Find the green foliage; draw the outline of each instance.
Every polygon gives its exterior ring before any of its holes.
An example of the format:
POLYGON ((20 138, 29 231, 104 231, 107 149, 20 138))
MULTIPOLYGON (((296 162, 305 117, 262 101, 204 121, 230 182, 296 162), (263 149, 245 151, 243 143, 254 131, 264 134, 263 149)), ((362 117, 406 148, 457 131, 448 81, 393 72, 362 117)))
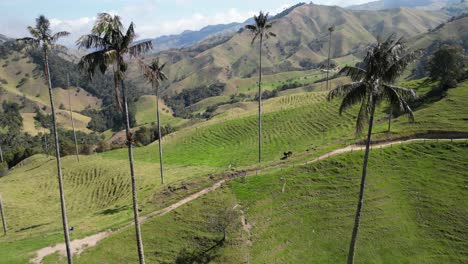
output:
POLYGON ((458 81, 464 74, 464 65, 463 52, 460 48, 452 47, 445 47, 440 49, 435 53, 433 57, 429 62, 428 67, 429 75, 433 81, 440 81, 441 88, 445 90, 456 87, 458 81))
MULTIPOLYGON (((159 134, 157 125, 154 125, 150 127, 143 126, 136 130, 134 138, 136 143, 138 143, 142 145, 147 145, 159 139, 159 134)), ((174 129, 171 125, 161 126, 161 136, 162 138, 167 135, 171 133, 175 132, 175 127, 174 129)))
POLYGON ((5 127, 8 128, 8 132, 11 133, 18 133, 21 131, 23 124, 22 122, 23 120, 20 114, 20 106, 19 104, 14 102, 4 101, 2 104, 3 113, 0 113, 0 121, 1 127, 5 127))
MULTIPOLYGON (((88 125, 88 129, 99 132, 103 132, 109 129, 113 131, 119 131, 124 128, 123 117, 122 112, 117 111, 116 107, 114 105, 110 105, 97 110, 93 109, 89 109, 82 111, 83 114, 92 118, 92 119, 88 125)), ((133 101, 129 103, 129 112, 130 126, 133 127, 136 125, 136 117, 135 119, 136 111, 136 107, 133 101)))
POLYGON ((171 97, 165 96, 164 100, 168 106, 172 108, 176 117, 189 118, 191 117, 191 112, 187 107, 196 103, 206 98, 220 95, 224 92, 226 85, 223 83, 217 83, 207 86, 201 86, 196 88, 183 90, 182 92, 171 97))

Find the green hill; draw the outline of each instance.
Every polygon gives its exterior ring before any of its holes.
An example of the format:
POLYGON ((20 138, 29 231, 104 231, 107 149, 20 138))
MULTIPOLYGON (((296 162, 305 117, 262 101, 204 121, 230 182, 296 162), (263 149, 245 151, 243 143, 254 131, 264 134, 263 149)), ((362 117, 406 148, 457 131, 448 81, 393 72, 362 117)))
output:
MULTIPOLYGON (((240 263, 246 261, 253 263, 302 263, 305 259, 312 263, 336 263, 345 261, 357 196, 362 158, 362 152, 354 152, 310 165, 265 172, 257 176, 248 177, 246 181, 236 180, 222 189, 203 197, 168 214, 148 221, 142 225, 147 261, 162 263, 188 263, 183 261, 209 259, 211 263, 240 263), (216 214, 234 206, 239 213, 228 232, 228 240, 222 245, 218 245, 223 234, 210 223, 210 219, 217 219, 216 214), (246 227, 241 225, 241 210, 245 213, 246 227)), ((444 143, 426 142, 371 151, 370 171, 356 260, 365 263, 371 262, 434 263, 465 263, 468 259, 467 242, 468 228, 467 192, 463 182, 468 175, 464 169, 468 164, 464 158, 468 153, 468 145, 464 143, 444 143)), ((133 230, 130 228, 103 240, 97 247, 86 251, 74 259, 77 263, 108 263, 137 261, 133 230)), ((47 259, 46 263, 59 263, 56 255, 47 259)))
MULTIPOLYGON (((366 45, 375 41, 377 36, 385 36, 391 33, 409 37, 425 32, 429 29, 434 28, 449 18, 443 11, 434 12, 405 8, 381 11, 361 11, 349 10, 338 7, 305 4, 296 7, 275 19, 273 30, 278 36, 267 41, 264 59, 264 73, 268 74, 315 68, 326 59, 328 48, 328 27, 334 24, 336 28, 333 41, 332 58, 340 58, 357 52, 361 52, 366 45)), ((244 30, 230 38, 216 39, 188 48, 163 52, 158 55, 165 61, 169 62, 167 72, 170 78, 166 93, 170 94, 185 89, 213 83, 217 81, 226 82, 232 79, 253 77, 256 73, 258 56, 257 49, 251 46, 251 34, 244 30)), ((131 76, 137 76, 134 72, 131 76)))
MULTIPOLYGON (((208 121, 190 126, 164 138, 164 149, 167 174, 167 182, 164 187, 159 184, 157 144, 135 149, 136 171, 139 190, 139 201, 145 215, 170 204, 213 183, 218 176, 207 177, 224 171, 229 167, 239 169, 255 166, 256 134, 255 102, 247 102, 237 105, 243 112, 230 109, 208 121)), ((312 159, 328 151, 361 140, 354 137, 354 112, 345 113, 343 117, 337 116, 337 102, 330 103, 325 101, 324 92, 311 92, 283 96, 265 101, 264 130, 264 147, 265 166, 286 166, 312 159), (283 151, 293 150, 293 157, 285 161, 280 161, 283 151)), ((8 235, 0 238, 0 255, 5 256, 9 263, 24 263, 36 249, 62 241, 58 211, 57 193, 54 161, 38 155, 22 162, 5 177, 0 178, 0 192, 4 200, 10 231, 8 235)), ((110 228, 115 228, 131 221, 130 192, 125 150, 117 150, 97 155, 83 156, 78 164, 72 156, 63 159, 65 189, 70 225, 75 227, 71 238, 80 238, 110 228)), ((468 88, 468 82, 464 82, 457 88, 449 90, 447 96, 437 102, 425 104, 415 111, 416 124, 408 123, 405 117, 395 118, 391 138, 452 132, 459 135, 466 135, 468 131, 466 120, 468 88)), ((376 139, 386 139, 389 135, 386 131, 387 115, 383 107, 379 112, 375 132, 376 139)), ((433 84, 424 80, 407 84, 423 95, 428 92, 433 84)), ((205 216, 193 215, 194 219, 186 228, 192 228, 205 216)), ((185 228, 179 226, 166 232, 182 232, 185 228)), ((215 237, 205 232, 197 237, 215 237)), ((163 255, 173 257, 177 251, 163 255)), ((263 241, 254 246, 264 247, 263 241)), ((394 203, 387 204, 390 211, 394 203)), ((260 259, 269 257, 256 255, 260 259)), ((148 226, 147 233, 154 227, 148 226)), ((384 259, 387 253, 381 253, 384 259)), ((405 159, 395 158, 396 161, 405 159)), ((332 188, 328 185, 323 188, 332 188)))

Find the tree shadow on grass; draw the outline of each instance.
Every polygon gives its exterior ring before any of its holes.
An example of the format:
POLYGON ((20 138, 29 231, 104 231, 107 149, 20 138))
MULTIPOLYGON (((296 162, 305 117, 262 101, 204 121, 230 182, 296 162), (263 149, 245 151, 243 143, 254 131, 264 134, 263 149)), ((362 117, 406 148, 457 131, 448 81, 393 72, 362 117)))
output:
POLYGON ((37 228, 43 226, 50 224, 51 223, 46 223, 42 224, 39 224, 26 227, 20 229, 15 232, 20 232, 28 230, 37 228))
POLYGON ((195 250, 195 251, 190 252, 186 249, 181 250, 176 258, 175 263, 178 264, 204 264, 209 263, 213 260, 218 256, 216 249, 223 246, 224 244, 224 239, 220 239, 222 240, 216 242, 216 244, 205 250, 199 251, 195 250))
POLYGON ((120 206, 122 207, 118 207, 110 209, 106 209, 98 213, 98 214, 105 215, 110 215, 115 214, 128 209, 128 206, 120 206))

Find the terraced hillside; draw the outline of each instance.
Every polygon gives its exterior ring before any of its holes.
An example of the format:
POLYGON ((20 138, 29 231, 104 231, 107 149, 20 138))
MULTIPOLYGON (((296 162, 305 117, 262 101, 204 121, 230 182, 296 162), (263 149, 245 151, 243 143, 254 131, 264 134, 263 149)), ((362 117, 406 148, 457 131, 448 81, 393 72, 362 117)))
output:
MULTIPOLYGON (((139 199, 144 215, 174 202, 183 197, 213 183, 218 176, 210 177, 206 175, 222 172, 228 169, 242 169, 254 166, 257 133, 254 101, 237 104, 239 111, 233 108, 206 122, 185 128, 165 138, 164 148, 168 185, 159 186, 157 144, 135 149, 137 181, 139 190, 139 199)), ((345 113, 341 118, 337 113, 337 102, 326 102, 324 91, 287 95, 265 101, 264 130, 265 155, 264 166, 276 164, 285 166, 310 160, 328 151, 358 140, 354 136, 354 112, 345 113), (291 159, 280 161, 284 151, 290 150, 294 153, 291 159)), ((34 250, 61 242, 59 208, 54 161, 39 155, 25 161, 11 171, 9 175, 0 179, 0 192, 4 200, 10 231, 6 237, 0 237, 0 255, 5 256, 9 263, 24 263, 31 255, 34 250)), ((78 238, 123 225, 131 220, 131 204, 126 151, 121 149, 97 155, 82 157, 79 165, 73 157, 65 157, 63 162, 65 189, 69 211, 70 225, 75 227, 71 237, 78 238)), ((416 124, 409 124, 404 116, 395 119, 391 137, 395 138, 412 134, 422 134, 452 131, 462 135, 468 133, 468 125, 466 121, 468 88, 468 82, 464 82, 457 88, 449 90, 447 96, 438 101, 425 104, 415 111, 416 124)), ((387 115, 383 106, 379 111, 376 132, 376 138, 385 139, 389 136, 386 131, 387 115)), ((427 93, 433 84, 420 80, 406 85, 417 89, 421 95, 427 93)), ((200 217, 194 214, 195 219, 189 226, 199 223, 200 217)), ((173 257, 176 252, 162 254, 167 258, 173 257)), ((207 236, 211 227, 201 228, 207 236)), ((205 240, 205 246, 213 240, 205 240)))
MULTIPOLYGON (((9 231, 7 235, 0 237, 0 263, 27 263, 34 250, 58 243, 62 241, 60 216, 56 214, 59 210, 57 182, 55 168, 55 160, 41 155, 36 155, 24 161, 20 164, 5 177, 0 179, 0 192, 3 198, 9 231)), ((132 218, 130 178, 128 174, 128 168, 121 162, 102 158, 98 156, 84 156, 80 158, 80 164, 76 163, 75 158, 70 156, 63 159, 65 194, 67 198, 67 204, 69 223, 75 229, 71 234, 72 239, 79 238, 96 233, 105 229, 118 227, 127 223, 132 218)), ((155 163, 138 163, 136 172, 139 190, 139 199, 143 215, 164 207, 177 201, 200 189, 212 184, 216 177, 209 178, 203 175, 215 172, 212 168, 200 166, 166 166, 167 183, 164 187, 159 184, 159 170, 155 163)))
MULTIPOLYGON (((305 259, 310 263, 336 263, 345 261, 359 186, 360 172, 363 152, 359 151, 339 156, 309 165, 270 171, 242 180, 235 180, 223 188, 163 216, 150 220, 142 225, 147 260, 156 263, 189 263, 193 261, 208 260, 212 263, 238 263, 242 262, 259 263, 302 263, 305 259), (228 230, 228 240, 220 245, 222 234, 210 224, 210 219, 215 219, 220 210, 233 207, 238 213, 236 220, 228 230)), ((468 210, 466 206, 468 194, 464 184, 468 175, 466 171, 468 150, 468 143, 449 143, 423 142, 372 151, 369 170, 369 177, 356 258, 361 263, 386 263, 390 262, 409 263, 465 263, 468 259, 468 210)), ((137 261, 133 230, 127 229, 104 240, 95 247, 74 258, 76 263, 109 263, 137 261)), ((60 263, 61 256, 53 255, 44 263, 60 263)))

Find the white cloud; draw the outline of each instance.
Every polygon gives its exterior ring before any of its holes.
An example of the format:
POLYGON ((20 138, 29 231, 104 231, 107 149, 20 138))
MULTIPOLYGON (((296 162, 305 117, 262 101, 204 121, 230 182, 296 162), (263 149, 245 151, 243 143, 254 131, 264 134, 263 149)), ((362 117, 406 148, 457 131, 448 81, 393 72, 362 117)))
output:
POLYGON ((185 30, 197 30, 203 27, 208 25, 221 24, 225 24, 233 22, 242 22, 246 20, 254 14, 253 12, 239 12, 236 8, 232 8, 224 12, 218 13, 210 16, 199 13, 194 13, 191 17, 179 19, 178 20, 166 21, 161 22, 157 27, 152 27, 148 28, 139 26, 139 28, 142 32, 145 37, 158 35, 175 34, 183 32, 185 30))
MULTIPOLYGON (((158 5, 157 0, 138 0, 117 10, 102 10, 102 12, 107 12, 113 14, 117 14, 123 18, 126 25, 131 21, 135 22, 138 38, 152 38, 163 35, 178 34, 186 30, 198 30, 207 25, 221 24, 225 24, 233 22, 242 22, 256 14, 258 10, 254 11, 240 11, 235 8, 231 8, 224 11, 209 15, 201 13, 195 13, 188 17, 171 20, 156 21, 155 16, 158 12, 158 5)), ((71 36, 62 39, 61 43, 73 47, 76 40, 82 35, 89 33, 97 17, 82 17, 77 19, 63 20, 54 18, 50 20, 53 31, 67 31, 71 32, 71 36)), ((359 0, 353 1, 341 0, 329 1, 323 0, 313 1, 318 4, 328 4, 347 5, 368 2, 368 0, 359 0)), ((271 15, 276 14, 291 6, 296 2, 291 2, 288 4, 284 4, 279 7, 268 10, 271 15)), ((194 0, 171 0, 177 5, 184 5, 192 3, 194 0)))

